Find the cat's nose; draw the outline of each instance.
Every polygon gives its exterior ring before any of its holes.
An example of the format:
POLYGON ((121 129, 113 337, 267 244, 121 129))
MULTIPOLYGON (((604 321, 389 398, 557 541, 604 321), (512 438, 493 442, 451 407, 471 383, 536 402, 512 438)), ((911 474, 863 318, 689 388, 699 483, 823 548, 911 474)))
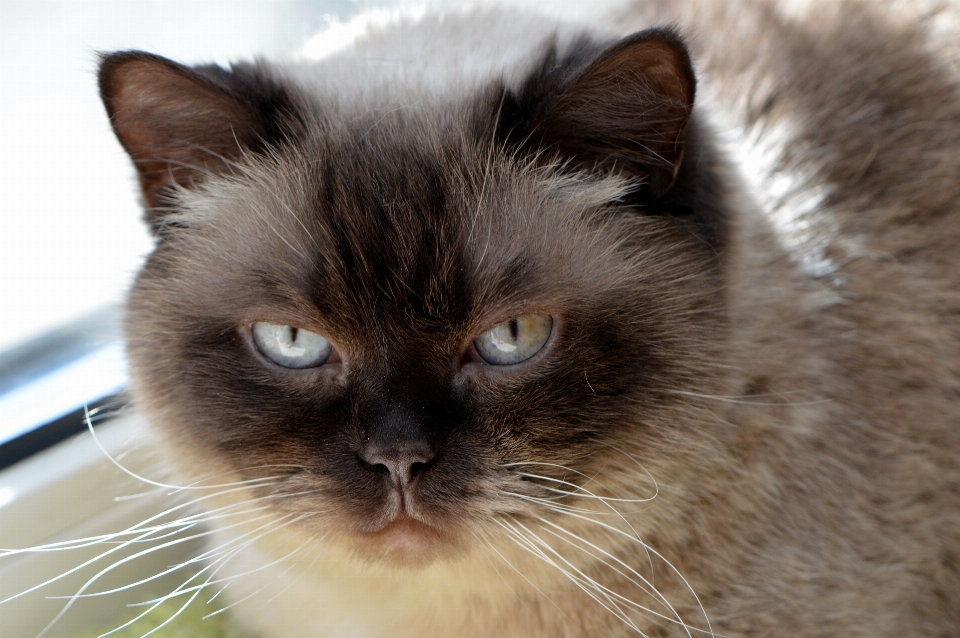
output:
POLYGON ((360 456, 362 460, 380 474, 396 489, 403 491, 411 487, 435 456, 429 445, 421 442, 400 443, 386 446, 372 441, 361 451, 360 456))

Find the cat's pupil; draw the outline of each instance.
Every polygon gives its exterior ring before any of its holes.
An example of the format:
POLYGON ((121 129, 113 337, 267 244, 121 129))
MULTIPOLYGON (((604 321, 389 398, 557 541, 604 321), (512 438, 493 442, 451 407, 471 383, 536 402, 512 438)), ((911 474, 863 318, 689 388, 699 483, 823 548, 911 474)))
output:
POLYGON ((512 319, 509 323, 509 328, 512 341, 518 341, 519 328, 518 319, 512 319))
POLYGON ((305 355, 306 348, 297 344, 298 328, 290 326, 283 326, 276 334, 276 342, 279 349, 285 356, 298 357, 305 355))

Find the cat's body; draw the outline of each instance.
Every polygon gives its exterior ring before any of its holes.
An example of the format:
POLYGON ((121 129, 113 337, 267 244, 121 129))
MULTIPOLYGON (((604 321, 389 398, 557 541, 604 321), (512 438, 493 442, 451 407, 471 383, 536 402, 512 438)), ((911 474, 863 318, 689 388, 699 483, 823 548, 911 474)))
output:
POLYGON ((154 58, 125 54, 106 59, 101 84, 119 136, 138 163, 151 220, 162 239, 131 295, 128 337, 137 397, 170 445, 185 480, 272 477, 263 486, 220 495, 220 507, 263 496, 276 527, 259 520, 218 532, 217 543, 231 547, 262 534, 218 568, 220 576, 242 574, 227 589, 240 619, 269 638, 337 636, 697 636, 960 636, 960 269, 960 85, 957 10, 879 9, 858 3, 792 3, 642 2, 587 38, 582 28, 491 10, 404 23, 316 65, 251 66, 194 75, 154 58), (552 328, 535 355, 502 368, 477 360, 473 338, 516 316, 551 316, 552 328), (258 321, 292 326, 327 336, 338 354, 308 371, 273 366, 251 331, 258 321), (658 31, 611 44, 635 30, 674 22, 689 37, 698 78, 696 107, 682 47, 671 32, 658 31), (401 479, 383 446, 406 455, 401 479))

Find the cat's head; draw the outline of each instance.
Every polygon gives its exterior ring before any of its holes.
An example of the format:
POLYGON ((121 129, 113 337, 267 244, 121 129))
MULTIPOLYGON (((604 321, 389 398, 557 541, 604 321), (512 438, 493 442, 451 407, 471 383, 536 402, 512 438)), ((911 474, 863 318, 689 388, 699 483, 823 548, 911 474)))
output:
POLYGON ((158 241, 130 294, 126 334, 136 397, 182 457, 180 471, 197 481, 227 471, 278 518, 354 549, 363 558, 413 563, 503 532, 503 522, 564 515, 557 507, 588 493, 629 498, 649 497, 655 488, 645 472, 667 474, 697 439, 688 396, 711 389, 719 370, 723 296, 719 254, 724 246, 722 208, 710 158, 691 119, 695 82, 682 42, 672 32, 650 29, 605 47, 582 40, 564 50, 550 49, 531 62, 525 81, 511 86, 494 78, 483 88, 400 105, 312 92, 267 63, 188 68, 152 55, 128 51, 103 58, 100 89, 116 133, 138 169, 148 219, 158 241))

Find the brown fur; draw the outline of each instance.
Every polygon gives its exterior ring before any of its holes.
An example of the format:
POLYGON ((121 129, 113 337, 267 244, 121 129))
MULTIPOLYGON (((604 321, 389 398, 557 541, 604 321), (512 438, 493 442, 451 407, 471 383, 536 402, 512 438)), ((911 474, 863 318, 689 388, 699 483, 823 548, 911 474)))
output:
MULTIPOLYGON (((339 578, 320 620, 278 628, 314 591, 307 585, 258 612, 238 613, 271 635, 339 635, 361 620, 368 635, 614 636, 639 630, 651 636, 687 635, 671 612, 695 629, 728 636, 960 636, 960 266, 954 246, 960 238, 960 102, 954 10, 885 9, 850 1, 792 10, 765 2, 643 2, 625 15, 633 28, 674 22, 689 39, 700 80, 695 109, 687 56, 673 31, 654 31, 613 44, 590 38, 551 44, 518 81, 498 79, 412 110, 370 105, 297 84, 283 69, 239 67, 262 97, 227 102, 260 136, 225 139, 222 127, 186 127, 167 109, 124 120, 123 57, 106 58, 101 84, 119 136, 141 167, 149 204, 162 192, 158 246, 131 292, 127 333, 137 397, 194 479, 224 468, 242 479, 281 473, 282 483, 252 494, 315 492, 276 500, 275 515, 316 512, 257 550, 276 558, 305 538, 325 538, 304 578, 339 578), (437 454, 420 479, 408 516, 437 534, 423 552, 405 553, 376 536, 394 513, 393 491, 356 458, 367 439, 392 435, 427 441, 437 454), (510 370, 469 365, 471 339, 507 319, 531 312, 551 313, 557 329, 542 353, 510 370), (344 358, 338 365, 297 372, 272 366, 250 345, 249 324, 273 321, 326 334, 344 358), (525 551, 504 527, 539 536, 549 558, 607 588, 587 591, 525 551), (202 163, 197 148, 216 151, 217 162, 188 173, 156 171, 154 164, 202 163), (552 502, 584 509, 562 514, 520 497, 552 498, 557 484, 575 492, 552 502), (144 120, 166 140, 137 154, 144 120), (632 503, 582 498, 559 478, 609 498, 652 500, 632 503), (171 157, 157 150, 195 130, 171 157), (533 480, 510 463, 539 462, 533 480), (375 603, 377 620, 355 611, 375 603)), ((183 96, 156 74, 215 73, 198 100, 216 104, 239 91, 225 71, 188 71, 154 59, 153 97, 183 96)))

